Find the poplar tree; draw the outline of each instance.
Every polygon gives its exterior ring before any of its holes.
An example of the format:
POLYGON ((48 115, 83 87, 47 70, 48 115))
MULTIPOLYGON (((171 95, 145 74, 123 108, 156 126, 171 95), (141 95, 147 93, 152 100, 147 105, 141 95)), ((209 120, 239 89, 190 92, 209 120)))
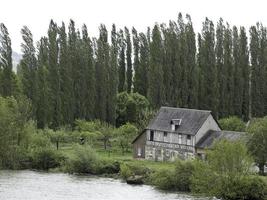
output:
POLYGON ((2 22, 0 25, 0 66, 2 71, 1 75, 1 95, 6 96, 8 96, 15 95, 17 91, 17 82, 16 77, 13 71, 12 70, 13 67, 12 62, 12 56, 11 39, 10 39, 8 30, 5 25, 2 22))
POLYGON ((158 108, 165 103, 163 101, 164 97, 164 93, 163 74, 163 60, 162 56, 163 54, 162 50, 163 50, 161 33, 158 25, 155 25, 152 32, 152 41, 150 45, 150 52, 149 79, 148 98, 150 102, 153 106, 154 108, 158 108))
MULTIPOLYGON (((242 89, 243 87, 242 96, 242 100, 243 98, 242 105, 242 116, 243 120, 247 121, 249 118, 249 81, 250 83, 249 76, 250 72, 249 57, 248 43, 247 40, 246 31, 244 27, 241 27, 240 29, 239 40, 239 60, 238 58, 239 67, 241 68, 243 80, 242 83, 243 84, 242 89)), ((236 90, 238 89, 236 86, 236 90)))
POLYGON ((223 44, 224 54, 224 62, 223 67, 226 72, 226 92, 224 98, 226 105, 226 111, 227 115, 234 115, 233 101, 234 97, 234 91, 233 86, 234 88, 234 81, 233 83, 234 77, 233 79, 234 74, 233 67, 232 48, 232 31, 230 28, 228 23, 227 22, 224 34, 224 40, 223 44))
POLYGON ((37 115, 35 115, 37 104, 37 91, 38 93, 37 86, 37 60, 35 56, 35 48, 33 43, 33 39, 31 31, 29 30, 27 26, 24 26, 21 30, 21 31, 23 42, 21 45, 23 54, 22 56, 22 60, 20 61, 21 73, 21 79, 23 94, 28 98, 31 100, 33 109, 34 117, 37 115))
POLYGON ((140 39, 136 29, 133 26, 132 31, 133 48, 134 54, 134 61, 133 65, 134 70, 133 85, 134 86, 133 90, 134 92, 138 92, 139 88, 138 90, 140 84, 143 84, 140 79, 141 79, 140 68, 140 39))
POLYGON ((260 53, 261 33, 260 26, 259 22, 256 26, 252 26, 250 29, 250 46, 251 66, 251 111, 252 117, 261 117, 264 115, 263 110, 264 112, 263 95, 263 79, 262 81, 263 67, 261 62, 260 53))
POLYGON ((51 20, 48 31, 48 76, 49 92, 49 96, 50 118, 51 122, 50 127, 54 129, 58 128, 62 123, 61 107, 60 90, 60 77, 58 61, 58 41, 57 43, 58 28, 56 24, 51 20))
POLYGON ((37 92, 38 90, 37 97, 36 111, 37 127, 40 128, 44 128, 48 125, 49 121, 49 100, 48 95, 49 97, 48 78, 48 40, 46 37, 42 37, 38 43, 37 48, 38 48, 37 73, 37 92))
POLYGON ((227 90, 227 70, 225 66, 224 65, 224 38, 225 26, 222 18, 220 18, 216 28, 216 43, 215 47, 216 59, 216 64, 218 75, 218 87, 219 91, 218 93, 218 97, 220 100, 218 106, 218 116, 224 118, 222 117, 226 117, 228 113, 227 110, 226 100, 227 90))
POLYGON ((215 50, 215 38, 214 27, 213 22, 206 18, 205 22, 203 24, 200 51, 200 66, 202 71, 203 91, 202 109, 209 109, 213 111, 215 117, 217 118, 218 114, 217 115, 218 107, 218 90, 217 71, 216 67, 215 50))
POLYGON ((118 42, 116 28, 115 24, 112 25, 111 38, 110 57, 110 64, 108 70, 108 88, 107 107, 107 122, 109 122, 111 124, 115 125, 116 121, 116 102, 118 83, 118 42))
POLYGON ((144 33, 140 33, 139 35, 140 41, 140 63, 138 67, 136 68, 135 72, 135 76, 134 91, 146 97, 147 97, 148 85, 148 77, 149 59, 149 45, 148 40, 145 34, 144 33))
POLYGON ((85 70, 83 76, 85 83, 85 89, 84 87, 85 93, 84 98, 85 114, 85 118, 86 120, 90 120, 94 119, 95 113, 94 115, 95 99, 95 82, 96 84, 95 77, 95 65, 93 57, 93 51, 92 42, 88 35, 88 33, 86 25, 83 25, 82 32, 83 47, 82 48, 83 62, 82 62, 85 67, 85 70))
POLYGON ((127 92, 130 93, 132 88, 132 76, 133 72, 132 67, 132 46, 130 33, 127 27, 125 27, 126 46, 126 51, 127 67, 127 73, 126 71, 127 77, 127 92))
POLYGON ((187 51, 185 55, 186 55, 187 64, 188 68, 188 101, 187 103, 189 108, 196 108, 198 104, 198 97, 197 99, 198 93, 198 87, 197 89, 198 81, 198 73, 196 63, 196 48, 195 33, 193 27, 193 26, 190 15, 186 15, 187 22, 185 26, 186 47, 187 51))
POLYGON ((98 40, 97 40, 96 61, 96 81, 97 79, 96 86, 96 99, 95 114, 97 118, 103 121, 106 121, 107 117, 107 87, 108 89, 107 82, 108 78, 109 58, 109 54, 108 35, 106 28, 102 23, 99 29, 100 34, 98 40))
POLYGON ((119 70, 118 68, 119 78, 118 91, 119 93, 125 91, 126 87, 125 86, 126 67, 125 60, 125 42, 124 35, 122 30, 120 30, 119 35, 118 41, 119 43, 119 70))
POLYGON ((67 36, 65 28, 65 25, 62 21, 62 24, 58 31, 59 31, 58 39, 59 45, 59 63, 60 83, 60 88, 61 106, 62 118, 63 124, 71 124, 73 121, 73 112, 71 108, 72 108, 72 74, 69 56, 69 53, 67 41, 67 36))

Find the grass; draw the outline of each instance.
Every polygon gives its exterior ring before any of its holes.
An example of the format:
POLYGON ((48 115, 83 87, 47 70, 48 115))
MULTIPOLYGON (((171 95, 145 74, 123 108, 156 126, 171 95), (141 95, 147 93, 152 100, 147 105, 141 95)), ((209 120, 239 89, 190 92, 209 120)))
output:
MULTIPOLYGON (((99 147, 95 148, 94 148, 101 159, 103 159, 113 161, 117 161, 121 163, 138 165, 142 165, 154 171, 161 170, 173 170, 174 168, 174 163, 170 162, 158 162, 146 160, 138 160, 133 158, 133 156, 132 152, 129 152, 122 154, 120 150, 118 149, 114 149, 110 151, 108 150, 104 150, 103 148, 99 147)), ((73 150, 72 145, 70 144, 61 144, 60 148, 59 149, 60 152, 67 157, 71 155, 73 150)))

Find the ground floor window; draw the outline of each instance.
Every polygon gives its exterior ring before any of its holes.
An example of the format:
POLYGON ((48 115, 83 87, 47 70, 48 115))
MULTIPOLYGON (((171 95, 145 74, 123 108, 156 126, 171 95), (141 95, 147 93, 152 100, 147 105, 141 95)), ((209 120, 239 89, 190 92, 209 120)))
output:
POLYGON ((139 147, 138 146, 137 153, 138 157, 141 157, 142 153, 142 149, 139 147))

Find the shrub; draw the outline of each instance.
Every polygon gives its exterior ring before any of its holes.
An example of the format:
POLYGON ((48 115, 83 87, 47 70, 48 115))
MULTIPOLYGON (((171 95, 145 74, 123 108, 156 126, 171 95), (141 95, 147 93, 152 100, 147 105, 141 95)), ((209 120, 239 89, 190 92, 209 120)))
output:
POLYGON ((194 165, 192 161, 184 161, 178 160, 175 164, 175 169, 173 178, 174 182, 175 189, 179 191, 190 191, 191 182, 192 174, 194 170, 194 165))
POLYGON ((89 146, 85 146, 77 145, 74 147, 74 151, 72 156, 71 154, 70 156, 66 163, 66 170, 70 173, 85 173, 96 174, 100 164, 101 164, 98 158, 96 152, 89 146))
POLYGON ((242 199, 245 200, 259 200, 266 199, 267 195, 266 190, 267 186, 263 181, 263 180, 258 177, 246 176, 236 180, 232 182, 227 182, 221 187, 220 192, 217 196, 217 197, 228 200, 242 199))
POLYGON ((163 170, 159 170, 151 174, 150 178, 149 178, 152 185, 155 185, 157 188, 165 190, 173 190, 175 189, 174 180, 174 172, 172 171, 163 170))
POLYGON ((97 168, 97 173, 100 174, 115 174, 120 172, 120 163, 116 161, 112 161, 102 160, 100 165, 99 168, 98 170, 97 168))
POLYGON ((133 173, 128 165, 124 164, 123 163, 120 167, 120 173, 121 177, 125 180, 128 178, 133 175, 133 173))
POLYGON ((50 168, 60 167, 60 162, 64 159, 63 156, 54 150, 50 148, 44 147, 45 148, 41 148, 35 149, 32 153, 31 160, 32 164, 32 168, 36 169, 47 170, 50 168))
POLYGON ((126 164, 122 164, 120 167, 120 173, 123 179, 126 179, 133 175, 139 175, 144 177, 145 178, 147 177, 150 172, 150 170, 146 167, 143 165, 142 165, 135 163, 128 164, 130 163, 126 164))
POLYGON ((241 131, 241 132, 245 131, 246 127, 245 123, 239 118, 235 116, 230 116, 232 117, 224 118, 220 119, 219 122, 219 123, 223 130, 236 131, 241 131))

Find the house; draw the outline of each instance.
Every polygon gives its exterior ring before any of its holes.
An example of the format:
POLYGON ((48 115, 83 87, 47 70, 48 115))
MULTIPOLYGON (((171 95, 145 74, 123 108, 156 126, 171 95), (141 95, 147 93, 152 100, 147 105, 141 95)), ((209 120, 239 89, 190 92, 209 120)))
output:
POLYGON ((178 157, 182 159, 192 158, 196 156, 200 156, 203 157, 205 153, 204 148, 210 148, 212 144, 215 140, 225 139, 238 140, 244 133, 240 132, 226 131, 222 131, 219 125, 212 115, 211 111, 182 108, 166 107, 161 107, 155 117, 150 122, 148 126, 132 141, 133 147, 134 158, 140 158, 158 161, 174 160, 178 157))

